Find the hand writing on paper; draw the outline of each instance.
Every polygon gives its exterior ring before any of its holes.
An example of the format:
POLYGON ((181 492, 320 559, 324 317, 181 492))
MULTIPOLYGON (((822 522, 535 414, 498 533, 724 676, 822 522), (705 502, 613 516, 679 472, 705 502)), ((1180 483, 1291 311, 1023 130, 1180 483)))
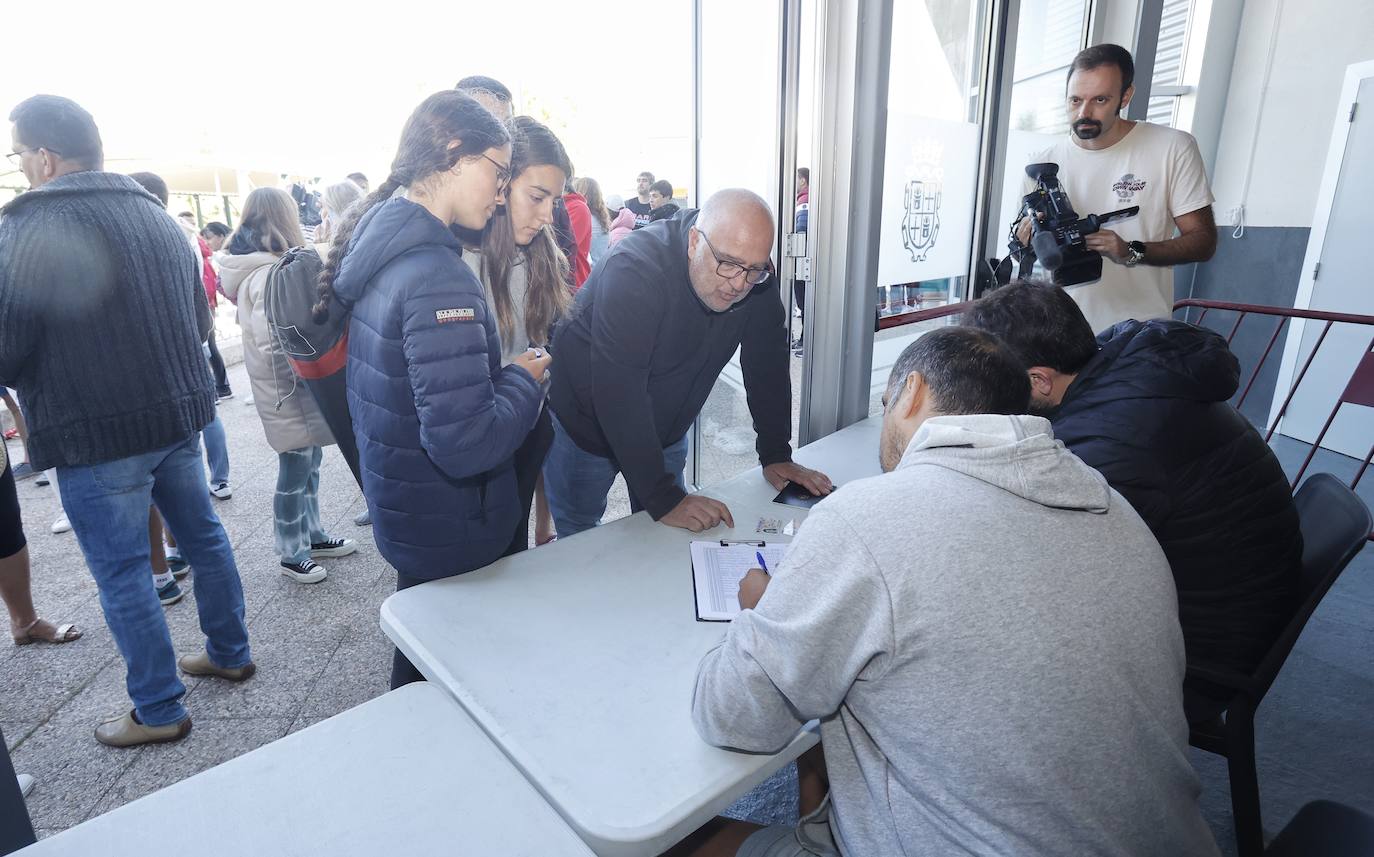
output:
POLYGON ((727 524, 730 528, 734 528, 734 521, 729 509, 724 503, 701 495, 689 494, 670 511, 660 519, 660 523, 696 532, 701 532, 714 527, 723 522, 727 524))
POLYGON ((793 462, 782 462, 769 465, 762 470, 767 481, 777 490, 781 490, 790 482, 799 484, 812 494, 819 497, 826 496, 834 490, 834 485, 830 478, 821 472, 807 468, 793 462))
POLYGON ((738 598, 741 609, 754 609, 764 593, 771 579, 770 575, 761 569, 756 568, 748 571, 745 577, 741 579, 738 598))

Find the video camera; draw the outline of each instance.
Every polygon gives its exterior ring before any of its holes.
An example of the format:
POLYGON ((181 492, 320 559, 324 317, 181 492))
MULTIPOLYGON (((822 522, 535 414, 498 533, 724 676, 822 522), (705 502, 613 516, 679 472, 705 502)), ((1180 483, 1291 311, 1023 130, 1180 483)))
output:
POLYGON ((1110 221, 1139 214, 1139 206, 1133 206, 1100 215, 1090 214, 1080 220, 1057 178, 1059 165, 1055 163, 1036 163, 1025 167, 1028 176, 1036 181, 1036 188, 1024 197, 1021 210, 1014 222, 1009 247, 1013 257, 1022 263, 1023 270, 1029 267, 1027 255, 1032 254, 1051 274, 1053 283, 1062 286, 1070 286, 1101 279, 1102 259, 1099 253, 1086 248, 1085 237, 1098 231, 1110 221), (1018 224, 1025 216, 1030 216, 1033 230, 1029 249, 1020 244, 1016 234, 1018 224))

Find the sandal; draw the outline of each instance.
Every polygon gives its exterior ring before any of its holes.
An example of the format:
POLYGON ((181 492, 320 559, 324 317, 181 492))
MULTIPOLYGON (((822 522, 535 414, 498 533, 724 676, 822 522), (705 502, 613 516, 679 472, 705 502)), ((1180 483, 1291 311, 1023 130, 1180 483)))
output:
MULTIPOLYGON (((82 632, 72 623, 67 623, 54 627, 52 635, 44 635, 38 626, 46 621, 40 618, 35 621, 19 633, 12 636, 15 646, 23 646, 38 642, 42 642, 54 644, 62 644, 76 641, 82 637, 82 632)), ((51 623, 46 623, 51 627, 51 623)))

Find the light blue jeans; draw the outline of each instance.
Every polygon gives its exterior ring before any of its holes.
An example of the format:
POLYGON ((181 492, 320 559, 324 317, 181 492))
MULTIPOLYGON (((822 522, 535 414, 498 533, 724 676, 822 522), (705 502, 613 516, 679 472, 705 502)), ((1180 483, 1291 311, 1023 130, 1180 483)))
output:
POLYGON ((204 428, 202 433, 206 452, 206 460, 211 472, 210 482, 215 485, 228 482, 230 466, 225 429, 222 422, 216 413, 213 421, 204 428))
POLYGON ((177 674, 176 658, 163 611, 149 573, 148 509, 155 502, 178 541, 183 556, 196 570, 192 579, 201 629, 207 638, 206 649, 212 663, 229 669, 243 666, 251 661, 241 584, 229 540, 206 492, 198 434, 163 449, 96 465, 58 468, 61 499, 98 590, 105 618, 127 667, 126 687, 141 722, 153 726, 177 723, 188 715, 181 701, 186 689, 177 674))
POLYGON ((312 544, 324 541, 327 537, 321 526, 318 501, 319 471, 322 459, 322 449, 318 445, 279 453, 279 472, 274 504, 275 530, 275 548, 283 563, 298 564, 309 558, 312 544))
MULTIPOLYGON (((612 460, 583 450, 569 436, 555 415, 553 419, 554 439, 544 465, 544 483, 546 496, 558 536, 564 538, 599 525, 606 508, 608 493, 620 469, 612 460)), ((685 433, 683 438, 663 449, 665 471, 675 475, 678 486, 686 491, 684 473, 689 440, 685 433)), ((631 491, 631 511, 641 511, 642 505, 631 491)))

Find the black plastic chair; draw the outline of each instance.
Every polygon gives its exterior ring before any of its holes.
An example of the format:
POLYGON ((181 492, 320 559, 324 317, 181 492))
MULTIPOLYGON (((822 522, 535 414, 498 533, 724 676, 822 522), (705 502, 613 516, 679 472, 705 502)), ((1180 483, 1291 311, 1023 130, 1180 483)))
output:
POLYGON ((1354 808, 1330 801, 1314 801, 1304 806, 1270 845, 1264 857, 1368 857, 1374 854, 1374 817, 1354 808))
POLYGON ((1254 715, 1314 610, 1347 565, 1364 546, 1374 526, 1369 509, 1349 487, 1327 472, 1309 477, 1294 496, 1304 540, 1299 608, 1257 668, 1250 675, 1189 666, 1188 676, 1228 688, 1236 693, 1223 715, 1191 727, 1190 742, 1193 746, 1227 757, 1237 844, 1240 857, 1261 857, 1264 850, 1254 744, 1254 715))

